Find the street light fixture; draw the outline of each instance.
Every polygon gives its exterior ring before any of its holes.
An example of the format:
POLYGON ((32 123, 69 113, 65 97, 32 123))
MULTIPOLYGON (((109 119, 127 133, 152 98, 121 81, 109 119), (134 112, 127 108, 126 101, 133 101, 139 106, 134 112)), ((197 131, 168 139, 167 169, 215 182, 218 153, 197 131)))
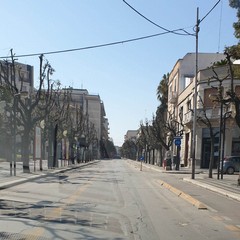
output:
MULTIPOLYGON (((43 157, 42 152, 43 144, 42 143, 42 139, 43 139, 44 142, 46 140, 42 138, 42 134, 41 132, 41 149, 40 164, 40 171, 42 171, 43 170, 42 165, 42 159, 43 157)), ((40 122, 40 126, 41 130, 44 130, 46 125, 45 120, 41 120, 40 122)), ((45 152, 45 149, 44 150, 45 152)))

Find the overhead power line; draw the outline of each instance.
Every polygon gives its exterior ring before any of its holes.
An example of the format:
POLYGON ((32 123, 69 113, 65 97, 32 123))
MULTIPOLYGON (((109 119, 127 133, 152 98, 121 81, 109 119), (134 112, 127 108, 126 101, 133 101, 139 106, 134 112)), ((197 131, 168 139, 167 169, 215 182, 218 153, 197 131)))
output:
MULTIPOLYGON (((174 30, 170 30, 159 25, 147 18, 135 9, 129 4, 124 0, 122 1, 126 4, 137 13, 151 23, 165 31, 160 33, 145 36, 136 38, 119 41, 102 44, 84 47, 76 48, 61 50, 45 52, 26 54, 19 55, 15 55, 13 56, 17 58, 30 57, 44 55, 48 55, 64 53, 78 51, 87 50, 97 48, 105 47, 122 44, 146 39, 156 37, 167 34, 171 33, 174 34, 186 36, 196 36, 196 34, 192 34, 188 32, 183 28, 178 29, 174 30), (179 31, 184 31, 184 33, 179 33, 179 31)), ((214 9, 221 1, 222 0, 218 0, 218 1, 210 10, 200 21, 199 19, 199 23, 203 21, 214 9)), ((11 58, 11 56, 0 56, 0 59, 6 59, 11 58)))
POLYGON ((221 1, 222 0, 218 0, 216 3, 209 11, 200 21, 199 23, 203 21, 215 8, 221 1))
MULTIPOLYGON (((97 48, 105 47, 122 44, 130 42, 132 42, 146 39, 156 37, 167 34, 169 34, 169 31, 165 31, 165 32, 154 34, 136 38, 119 41, 108 43, 96 45, 84 47, 69 49, 53 51, 37 53, 26 54, 18 55, 13 56, 16 58, 30 57, 42 55, 47 55, 64 53, 78 51, 87 50, 97 48)), ((6 59, 11 58, 10 56, 2 56, 0 59, 6 59)))
POLYGON ((137 10, 132 6, 124 0, 123 1, 124 3, 139 15, 152 24, 158 27, 163 30, 173 34, 186 36, 190 35, 194 36, 195 35, 188 32, 183 28, 178 29, 174 30, 170 30, 157 24, 148 18, 146 17, 137 10), (185 33, 179 33, 179 31, 183 31, 185 33))

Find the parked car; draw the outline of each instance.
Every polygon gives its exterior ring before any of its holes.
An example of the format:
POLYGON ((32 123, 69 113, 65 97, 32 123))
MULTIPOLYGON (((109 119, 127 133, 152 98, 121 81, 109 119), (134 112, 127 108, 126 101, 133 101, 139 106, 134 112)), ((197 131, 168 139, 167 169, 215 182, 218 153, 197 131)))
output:
MULTIPOLYGON (((229 174, 233 174, 235 172, 240 171, 240 156, 228 156, 224 158, 223 165, 223 173, 229 174)), ((220 162, 220 171, 221 169, 222 164, 220 162)))

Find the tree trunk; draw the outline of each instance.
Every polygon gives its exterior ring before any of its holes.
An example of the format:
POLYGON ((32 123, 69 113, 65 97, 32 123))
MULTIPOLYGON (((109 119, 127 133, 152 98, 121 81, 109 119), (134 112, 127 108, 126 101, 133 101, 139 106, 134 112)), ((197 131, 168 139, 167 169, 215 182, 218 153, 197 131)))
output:
POLYGON ((212 178, 213 177, 212 172, 213 168, 214 156, 214 141, 215 139, 212 135, 211 138, 211 151, 210 155, 209 170, 209 178, 212 178))
POLYGON ((152 164, 155 165, 155 149, 151 150, 153 151, 153 159, 152 164))
POLYGON ((30 147, 30 130, 27 128, 26 127, 23 135, 22 140, 21 159, 23 163, 23 172, 26 173, 30 173, 29 163, 30 147))
POLYGON ((176 170, 179 170, 180 168, 180 151, 181 147, 179 146, 177 146, 177 150, 176 163, 176 170))
POLYGON ((159 149, 159 166, 162 166, 163 164, 163 149, 161 146, 159 149))
POLYGON ((54 150, 53 155, 53 167, 56 168, 57 166, 57 136, 58 128, 58 124, 55 124, 54 130, 54 134, 53 137, 54 135, 53 144, 53 152, 54 150))

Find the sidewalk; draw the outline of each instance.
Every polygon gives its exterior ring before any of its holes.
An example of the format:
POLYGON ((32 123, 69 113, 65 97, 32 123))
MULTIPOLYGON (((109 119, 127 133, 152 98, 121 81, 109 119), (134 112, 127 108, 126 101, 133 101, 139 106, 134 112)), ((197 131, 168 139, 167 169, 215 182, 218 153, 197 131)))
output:
POLYGON ((29 166, 30 164, 30 173, 23 173, 23 171, 22 162, 16 162, 16 175, 14 175, 14 169, 12 169, 12 176, 11 174, 10 167, 10 163, 5 161, 0 161, 0 190, 3 189, 7 188, 26 182, 49 175, 50 174, 54 174, 59 173, 70 170, 75 168, 79 168, 88 165, 93 164, 99 160, 91 161, 86 163, 82 163, 69 165, 68 166, 66 162, 61 162, 61 160, 59 160, 58 164, 59 168, 52 169, 48 169, 47 160, 43 160, 42 163, 42 171, 40 171, 39 161, 36 161, 35 165, 34 162, 30 160, 29 166))
MULTIPOLYGON (((180 170, 166 170, 162 167, 157 166, 143 163, 143 168, 151 169, 162 173, 168 175, 168 174, 177 176, 184 181, 218 193, 233 199, 240 201, 240 187, 237 181, 240 173, 237 173, 232 175, 228 175, 224 174, 222 179, 217 179, 217 173, 215 169, 213 172, 213 178, 208 178, 208 169, 195 169, 195 179, 192 179, 191 169, 187 168, 180 168, 180 170)), ((168 185, 168 189, 171 187, 177 189, 179 186, 177 183, 167 178, 163 178, 167 181, 166 182, 162 181, 162 184, 168 185)), ((133 160, 128 160, 129 163, 136 164, 140 168, 141 163, 133 160)), ((178 191, 182 191, 185 191, 179 188, 178 191)))

